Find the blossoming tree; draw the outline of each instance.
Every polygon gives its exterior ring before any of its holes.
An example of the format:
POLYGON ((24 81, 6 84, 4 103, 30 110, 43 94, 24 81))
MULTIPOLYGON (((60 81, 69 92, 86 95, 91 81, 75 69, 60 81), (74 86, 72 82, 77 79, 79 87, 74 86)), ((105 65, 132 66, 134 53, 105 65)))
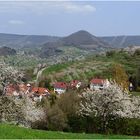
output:
POLYGON ((97 91, 92 91, 88 90, 84 92, 80 95, 81 99, 81 100, 78 113, 83 116, 97 117, 100 118, 101 122, 101 128, 102 126, 103 131, 105 131, 109 121, 114 119, 121 118, 139 118, 140 120, 140 97, 136 97, 132 96, 126 92, 123 92, 123 89, 120 87, 115 83, 111 83, 110 87, 106 89, 97 91))
POLYGON ((23 76, 23 73, 19 71, 13 67, 12 67, 8 65, 3 62, 1 62, 0 65, 0 86, 3 93, 4 95, 4 90, 6 85, 10 82, 16 82, 20 81, 23 76))

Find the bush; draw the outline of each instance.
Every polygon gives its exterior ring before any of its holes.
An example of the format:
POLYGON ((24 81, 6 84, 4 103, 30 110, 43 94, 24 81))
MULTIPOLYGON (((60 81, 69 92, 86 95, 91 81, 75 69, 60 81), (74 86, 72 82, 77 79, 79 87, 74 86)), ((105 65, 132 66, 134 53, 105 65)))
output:
POLYGON ((116 119, 111 121, 111 120, 109 121, 105 132, 102 131, 101 120, 99 117, 82 117, 74 116, 70 118, 69 119, 68 124, 70 127, 69 131, 74 132, 78 132, 95 133, 100 133, 113 134, 130 135, 140 136, 140 119, 134 119, 122 118, 116 119))
POLYGON ((140 130, 139 132, 140 128, 140 119, 134 119, 124 118, 121 118, 117 119, 109 123, 108 127, 108 131, 109 129, 113 131, 111 132, 117 134, 130 135, 138 135, 136 136, 140 135, 140 130))
POLYGON ((138 56, 137 55, 139 56, 140 54, 140 49, 137 49, 136 51, 135 49, 134 56, 138 56))
POLYGON ((106 54, 107 57, 113 57, 116 53, 117 52, 113 50, 111 51, 107 51, 106 54))
POLYGON ((88 125, 87 120, 86 122, 86 118, 81 117, 74 115, 76 116, 72 116, 68 118, 68 127, 69 125, 68 131, 73 132, 77 132, 75 133, 80 132, 81 133, 86 132, 86 125, 88 125))
POLYGON ((51 130, 55 130, 60 131, 64 130, 64 127, 65 129, 67 125, 66 121, 67 123, 67 117, 66 116, 62 111, 57 105, 54 105, 50 108, 48 108, 46 114, 47 112, 46 116, 47 114, 47 121, 48 129, 51 130))
POLYGON ((64 130, 76 132, 80 132, 83 131, 84 128, 83 127, 81 128, 83 129, 79 128, 81 124, 82 123, 83 125, 84 121, 83 124, 81 120, 81 117, 80 119, 78 115, 77 117, 77 112, 79 101, 79 99, 78 94, 76 90, 68 90, 66 94, 62 94, 60 98, 58 99, 56 103, 59 107, 64 113, 67 117, 68 121, 67 122, 67 128, 64 130))
POLYGON ((69 90, 66 94, 62 94, 60 98, 58 99, 56 103, 59 107, 68 117, 71 116, 75 116, 76 113, 78 108, 79 99, 77 91, 71 90, 69 90))
POLYGON ((31 124, 31 128, 36 129, 44 130, 48 130, 47 120, 45 118, 44 120, 36 121, 31 124))

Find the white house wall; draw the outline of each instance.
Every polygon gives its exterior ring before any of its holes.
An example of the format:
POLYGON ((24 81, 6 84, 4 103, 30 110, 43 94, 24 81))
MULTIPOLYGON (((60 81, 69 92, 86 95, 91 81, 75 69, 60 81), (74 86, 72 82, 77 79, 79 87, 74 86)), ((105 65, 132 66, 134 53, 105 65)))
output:
POLYGON ((66 89, 55 88, 54 91, 55 92, 57 92, 59 94, 65 93, 66 91, 66 89))

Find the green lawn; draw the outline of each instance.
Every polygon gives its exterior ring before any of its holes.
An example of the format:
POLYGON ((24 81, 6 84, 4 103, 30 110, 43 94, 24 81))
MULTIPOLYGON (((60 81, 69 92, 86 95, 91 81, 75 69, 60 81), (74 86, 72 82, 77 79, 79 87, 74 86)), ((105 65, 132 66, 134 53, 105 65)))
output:
POLYGON ((46 131, 36 130, 25 128, 21 128, 16 126, 4 124, 0 124, 0 139, 10 139, 8 138, 15 139, 48 139, 46 138, 51 139, 104 139, 102 138, 109 139, 129 139, 127 138, 134 139, 140 139, 140 137, 134 136, 117 135, 108 135, 94 134, 90 134, 74 133, 68 133, 52 131, 46 131))
POLYGON ((55 72, 59 72, 64 69, 65 69, 73 64, 73 62, 69 62, 65 63, 57 64, 51 66, 47 68, 43 71, 43 74, 47 74, 45 75, 50 74, 51 74, 55 72))

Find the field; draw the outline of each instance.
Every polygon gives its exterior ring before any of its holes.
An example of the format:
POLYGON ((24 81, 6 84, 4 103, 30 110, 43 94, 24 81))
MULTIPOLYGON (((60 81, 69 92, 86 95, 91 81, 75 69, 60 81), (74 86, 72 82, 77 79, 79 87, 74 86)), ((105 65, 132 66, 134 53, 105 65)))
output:
POLYGON ((140 137, 134 136, 117 135, 109 135, 93 134, 76 133, 75 133, 55 132, 57 131, 48 131, 36 130, 24 128, 19 127, 11 125, 4 124, 0 124, 0 139, 10 139, 8 138, 15 139, 48 139, 46 138, 51 139, 140 139, 140 137))

